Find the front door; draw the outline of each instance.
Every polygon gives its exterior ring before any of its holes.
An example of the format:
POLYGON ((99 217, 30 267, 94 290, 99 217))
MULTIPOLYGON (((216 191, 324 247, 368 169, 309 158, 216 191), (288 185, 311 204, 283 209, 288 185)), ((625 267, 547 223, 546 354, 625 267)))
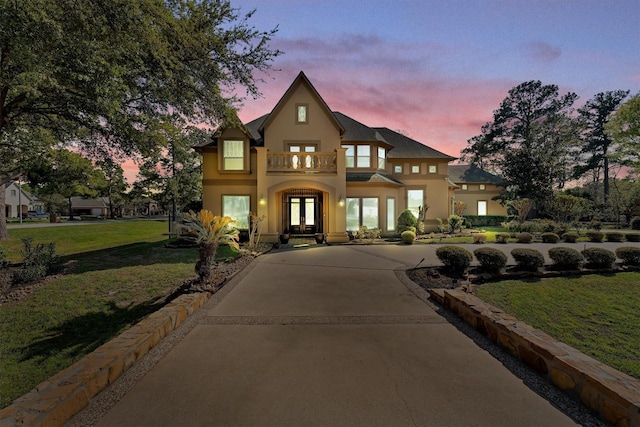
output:
POLYGON ((317 198, 314 196, 310 196, 306 197, 289 197, 289 207, 290 229, 292 234, 314 234, 317 230, 317 198))

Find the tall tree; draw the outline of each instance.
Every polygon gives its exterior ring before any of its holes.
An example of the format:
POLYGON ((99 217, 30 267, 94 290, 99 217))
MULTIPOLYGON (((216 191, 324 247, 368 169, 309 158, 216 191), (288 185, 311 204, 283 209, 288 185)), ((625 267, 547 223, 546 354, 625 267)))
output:
MULTIPOLYGON (((249 24, 253 12, 241 16, 228 0, 113 0, 109 1, 77 0, 0 0, 0 140, 4 144, 1 149, 10 153, 25 149, 17 139, 3 137, 19 129, 45 134, 48 141, 78 141, 84 144, 99 144, 108 140, 128 154, 150 155, 157 152, 161 141, 155 132, 169 113, 181 116, 187 123, 216 125, 225 120, 234 120, 233 108, 240 99, 233 94, 238 86, 244 87, 248 96, 259 96, 254 71, 269 69, 272 61, 280 52, 269 49, 268 43, 277 30, 261 31, 249 24)), ((7 167, 3 162, 0 166, 0 185, 13 177, 15 166, 7 167)), ((0 226, 0 239, 6 238, 6 230, 0 226)), ((25 170, 25 165, 18 165, 19 173, 25 170)), ((5 211, 0 198, 0 213, 5 211)))
POLYGON ((590 172, 597 181, 601 171, 603 176, 604 206, 608 205, 610 192, 609 179, 612 138, 604 130, 610 116, 618 107, 630 91, 618 90, 598 93, 582 107, 578 109, 580 121, 583 127, 581 156, 584 161, 574 167, 574 177, 579 178, 590 172))
POLYGON ((107 158, 98 162, 96 164, 104 174, 105 182, 104 187, 98 189, 100 195, 107 198, 109 206, 109 217, 113 219, 120 213, 121 216, 120 208, 124 202, 124 196, 128 187, 127 183, 124 177, 124 171, 121 165, 114 162, 111 158, 107 158))
POLYGON ((557 85, 544 85, 539 81, 529 81, 512 88, 493 115, 493 121, 487 123, 482 127, 481 134, 468 140, 468 145, 462 152, 463 159, 495 173, 504 180, 508 194, 504 197, 509 199, 526 198, 537 200, 548 198, 552 194, 554 186, 562 187, 566 178, 566 170, 568 151, 568 142, 575 133, 575 127, 569 115, 571 107, 577 98, 576 94, 570 93, 560 96, 557 85))
POLYGON ((616 156, 616 160, 625 166, 634 167, 637 173, 640 174, 640 92, 625 102, 610 118, 609 122, 605 125, 606 131, 618 148, 616 156))

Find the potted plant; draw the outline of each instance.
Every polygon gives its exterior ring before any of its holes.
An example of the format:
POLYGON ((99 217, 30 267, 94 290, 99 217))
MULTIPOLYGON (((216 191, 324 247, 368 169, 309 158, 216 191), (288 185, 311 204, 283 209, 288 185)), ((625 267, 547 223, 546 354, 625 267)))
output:
POLYGON ((324 234, 322 233, 315 233, 315 240, 317 244, 320 244, 324 242, 324 234))
POLYGON ((288 229, 285 229, 281 235, 280 233, 280 243, 283 244, 287 244, 289 240, 290 236, 289 231, 288 229))

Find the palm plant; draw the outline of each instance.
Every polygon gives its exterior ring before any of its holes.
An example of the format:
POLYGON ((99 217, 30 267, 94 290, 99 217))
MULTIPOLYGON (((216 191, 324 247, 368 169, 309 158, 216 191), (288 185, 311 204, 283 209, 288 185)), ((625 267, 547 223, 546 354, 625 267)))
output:
POLYGON ((207 210, 202 210, 196 214, 192 212, 185 214, 182 227, 189 233, 194 241, 198 244, 199 254, 199 259, 195 267, 196 272, 202 282, 206 282, 210 278, 216 252, 217 249, 220 244, 226 244, 236 249, 239 249, 238 238, 239 234, 237 228, 233 225, 236 221, 227 216, 218 216, 207 210))

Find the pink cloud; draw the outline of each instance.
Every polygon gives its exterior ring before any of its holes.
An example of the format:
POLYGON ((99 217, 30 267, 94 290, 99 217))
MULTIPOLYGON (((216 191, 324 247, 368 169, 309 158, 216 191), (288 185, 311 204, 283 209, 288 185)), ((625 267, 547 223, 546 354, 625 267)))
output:
POLYGON ((551 62, 556 60, 562 55, 562 50, 558 47, 556 47, 544 42, 531 42, 526 45, 526 49, 528 54, 536 61, 551 62))

